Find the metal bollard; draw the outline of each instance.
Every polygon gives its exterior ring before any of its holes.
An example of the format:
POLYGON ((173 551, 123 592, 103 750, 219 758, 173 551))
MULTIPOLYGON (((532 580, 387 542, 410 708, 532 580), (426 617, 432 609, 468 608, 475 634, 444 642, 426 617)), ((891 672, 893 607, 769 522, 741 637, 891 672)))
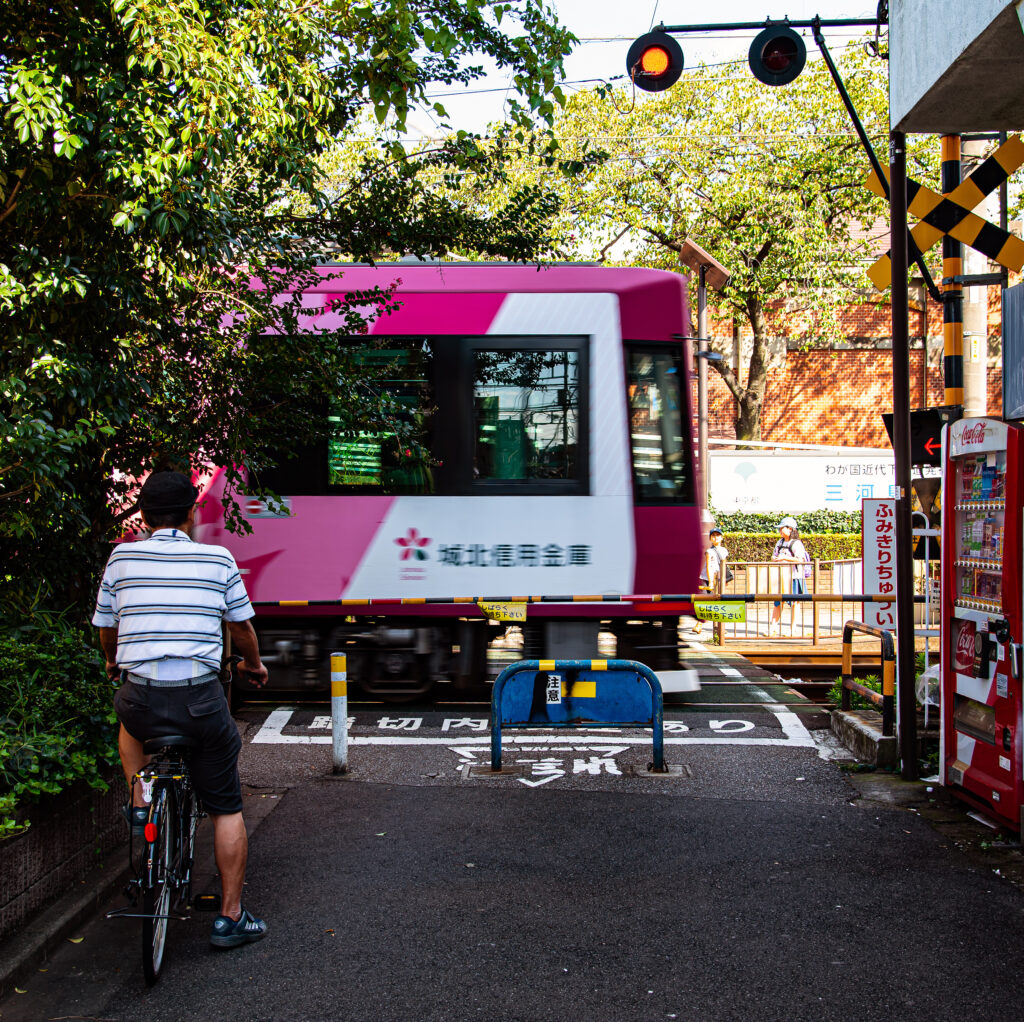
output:
POLYGON ((342 653, 331 653, 331 700, 332 722, 332 768, 334 774, 343 774, 347 772, 347 656, 342 653))

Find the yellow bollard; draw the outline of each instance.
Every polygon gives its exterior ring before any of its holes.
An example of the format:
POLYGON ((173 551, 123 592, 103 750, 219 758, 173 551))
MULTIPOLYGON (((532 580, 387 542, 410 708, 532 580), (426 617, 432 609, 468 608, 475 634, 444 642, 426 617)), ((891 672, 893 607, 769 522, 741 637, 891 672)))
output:
POLYGON ((331 653, 331 700, 332 722, 332 766, 334 774, 343 774, 347 772, 347 656, 341 653, 331 653))

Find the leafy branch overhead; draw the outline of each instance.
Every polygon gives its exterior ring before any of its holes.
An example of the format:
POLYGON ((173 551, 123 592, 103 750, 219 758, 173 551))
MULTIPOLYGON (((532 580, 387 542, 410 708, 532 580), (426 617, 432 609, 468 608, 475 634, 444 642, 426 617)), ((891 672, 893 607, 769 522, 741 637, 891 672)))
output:
MULTIPOLYGON (((7 569, 0 578, 0 600, 29 605, 20 579, 47 580, 56 604, 86 603, 94 583, 90 568, 101 562, 128 506, 132 478, 155 464, 256 462, 271 447, 285 454, 316 438, 319 418, 309 413, 329 400, 352 433, 389 414, 362 366, 339 339, 364 334, 369 320, 395 307, 388 289, 334 308, 330 330, 292 294, 313 282, 312 265, 330 258, 375 258, 393 253, 444 254, 463 247, 510 259, 531 256, 558 204, 545 186, 519 190, 503 208, 475 211, 416 182, 416 161, 398 143, 413 111, 429 107, 444 126, 446 111, 430 97, 433 88, 471 82, 485 61, 510 75, 507 133, 536 139, 538 158, 558 165, 558 145, 544 130, 555 114, 564 57, 573 41, 539 0, 378 0, 294 0, 242 3, 207 0, 111 0, 85 5, 0 0, 0 325, 0 554, 7 569), (347 192, 323 170, 324 156, 357 130, 365 143, 347 192), (367 110, 379 129, 366 139, 367 110)), ((430 160, 438 172, 496 180, 504 155, 472 134, 446 129, 430 160)))

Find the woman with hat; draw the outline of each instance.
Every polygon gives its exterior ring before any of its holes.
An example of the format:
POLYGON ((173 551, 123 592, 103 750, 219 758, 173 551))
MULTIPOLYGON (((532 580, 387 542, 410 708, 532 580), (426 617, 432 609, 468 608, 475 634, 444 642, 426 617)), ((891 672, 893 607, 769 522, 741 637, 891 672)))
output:
MULTIPOLYGON (((779 525, 780 538, 775 545, 771 561, 793 565, 792 572, 791 590, 794 595, 801 595, 805 593, 805 572, 804 565, 808 559, 807 552, 799 536, 799 532, 795 518, 788 516, 783 518, 779 525)), ((778 635, 781 628, 781 601, 776 601, 773 606, 769 626, 769 636, 778 635)), ((791 622, 795 621, 795 609, 792 601, 786 601, 791 606, 791 622)))

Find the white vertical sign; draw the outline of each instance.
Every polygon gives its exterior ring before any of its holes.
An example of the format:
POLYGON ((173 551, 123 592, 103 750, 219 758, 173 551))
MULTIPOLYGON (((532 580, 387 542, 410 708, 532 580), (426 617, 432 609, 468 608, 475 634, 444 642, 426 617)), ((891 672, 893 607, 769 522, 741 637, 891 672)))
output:
POLYGON ((896 626, 896 554, 895 499, 864 498, 862 504, 863 591, 867 594, 892 594, 892 602, 864 603, 862 621, 876 627, 894 630, 896 626))

